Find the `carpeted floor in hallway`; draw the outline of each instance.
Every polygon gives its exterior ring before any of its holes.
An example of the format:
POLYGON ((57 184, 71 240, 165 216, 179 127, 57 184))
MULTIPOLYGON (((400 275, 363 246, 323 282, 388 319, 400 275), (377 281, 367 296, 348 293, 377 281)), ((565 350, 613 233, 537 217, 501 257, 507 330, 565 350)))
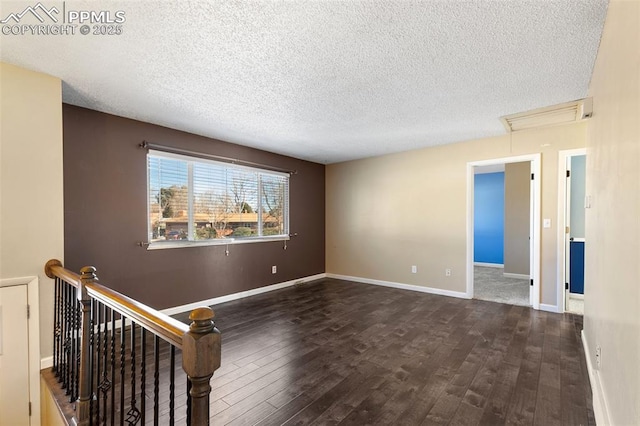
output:
POLYGON ((508 304, 526 306, 530 306, 529 295, 529 279, 504 277, 504 268, 487 267, 481 266, 474 266, 474 298, 508 304))

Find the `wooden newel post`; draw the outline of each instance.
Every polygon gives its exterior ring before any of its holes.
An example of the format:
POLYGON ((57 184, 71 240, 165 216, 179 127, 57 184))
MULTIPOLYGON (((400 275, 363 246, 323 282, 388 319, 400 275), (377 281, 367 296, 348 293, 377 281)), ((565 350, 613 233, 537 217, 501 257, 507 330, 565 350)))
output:
POLYGON ((73 420, 76 425, 90 425, 91 380, 90 361, 91 350, 90 345, 91 326, 90 319, 91 302, 87 292, 86 285, 97 281, 96 268, 91 266, 86 266, 81 269, 81 281, 78 293, 78 300, 81 304, 81 316, 80 333, 81 337, 80 364, 78 386, 78 399, 76 402, 76 411, 73 420))
POLYGON ((192 311, 189 317, 192 321, 189 331, 183 335, 182 350, 182 360, 183 368, 191 383, 190 397, 191 401, 191 425, 209 425, 209 396, 211 392, 210 380, 215 370, 220 367, 221 359, 221 334, 215 327, 213 320, 215 316, 214 311, 207 307, 201 307, 192 311))

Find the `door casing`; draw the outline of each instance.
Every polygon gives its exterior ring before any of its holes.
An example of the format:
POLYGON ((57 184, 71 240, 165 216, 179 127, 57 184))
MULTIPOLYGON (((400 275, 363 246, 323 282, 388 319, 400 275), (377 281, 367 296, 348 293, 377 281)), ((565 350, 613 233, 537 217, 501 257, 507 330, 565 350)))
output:
POLYGON ((567 296, 568 290, 565 292, 565 279, 568 267, 568 251, 566 229, 569 225, 567 216, 569 208, 567 198, 567 186, 568 184, 566 175, 567 165, 570 158, 574 156, 587 155, 586 148, 578 148, 580 149, 563 150, 559 151, 558 170, 558 223, 563 226, 558 226, 557 245, 557 290, 558 312, 562 313, 566 311, 567 296))

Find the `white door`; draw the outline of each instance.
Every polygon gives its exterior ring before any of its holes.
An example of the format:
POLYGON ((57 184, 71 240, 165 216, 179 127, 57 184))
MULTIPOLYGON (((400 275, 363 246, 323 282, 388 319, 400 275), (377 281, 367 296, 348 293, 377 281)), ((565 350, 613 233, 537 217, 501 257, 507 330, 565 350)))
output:
POLYGON ((27 285, 0 287, 0 426, 10 426, 29 425, 29 376, 27 296, 27 285))

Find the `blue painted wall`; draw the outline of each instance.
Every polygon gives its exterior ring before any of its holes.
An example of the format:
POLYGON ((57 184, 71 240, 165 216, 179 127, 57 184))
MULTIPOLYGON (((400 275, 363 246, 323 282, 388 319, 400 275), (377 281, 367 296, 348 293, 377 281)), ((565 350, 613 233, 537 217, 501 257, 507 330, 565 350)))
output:
POLYGON ((504 171, 496 173, 476 174, 474 181, 474 262, 504 264, 504 171))
POLYGON ((570 293, 584 294, 584 255, 585 243, 581 242, 571 241, 570 244, 570 293))

